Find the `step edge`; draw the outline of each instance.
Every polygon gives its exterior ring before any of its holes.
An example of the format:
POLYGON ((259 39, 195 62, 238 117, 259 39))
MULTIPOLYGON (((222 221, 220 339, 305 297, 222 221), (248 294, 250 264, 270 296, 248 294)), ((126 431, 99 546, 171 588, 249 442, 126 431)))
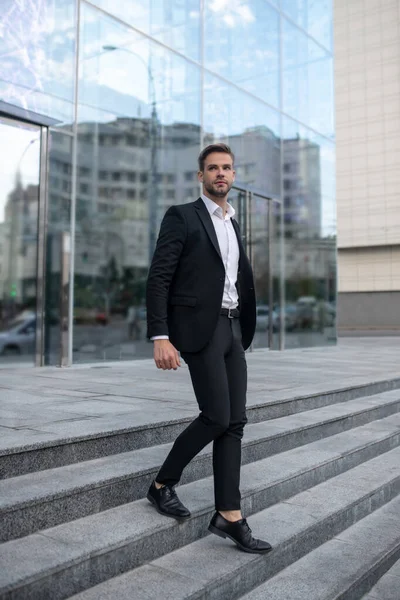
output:
MULTIPOLYGON (((161 465, 154 467, 150 467, 139 472, 136 471, 133 475, 129 473, 76 487, 54 494, 49 494, 37 497, 31 500, 25 500, 20 503, 0 507, 0 515, 9 512, 13 512, 31 506, 79 494, 88 491, 108 486, 113 484, 131 479, 133 480, 150 474, 158 470, 161 465)), ((285 430, 247 442, 243 442, 242 448, 250 448, 268 442, 272 442, 281 438, 295 436, 302 432, 320 428, 328 425, 373 412, 387 406, 391 407, 397 404, 399 405, 399 411, 391 414, 383 418, 388 418, 400 412, 400 401, 400 399, 383 405, 370 407, 345 415, 329 418, 320 422, 285 430)), ((32 471, 26 474, 3 479, 2 483, 19 477, 34 476, 38 473, 43 473, 53 469, 47 469, 43 471, 32 471)), ((212 449, 204 454, 196 456, 191 462, 195 463, 209 458, 212 454, 212 449)), ((396 430, 389 433, 379 441, 383 441, 400 434, 396 430)), ((353 427, 344 431, 354 431, 359 427, 371 424, 376 421, 371 421, 366 424, 353 427)), ((283 452, 285 452, 308 446, 310 444, 303 444, 283 452)), ((90 462, 97 459, 92 459, 72 464, 77 465, 90 462)), ((62 469, 72 465, 71 464, 59 466, 53 470, 62 469)), ((283 454, 280 451, 279 453, 270 455, 264 459, 283 454)), ((108 456, 112 457, 117 457, 124 452, 108 456)), ((327 436, 320 439, 326 439, 340 434, 335 434, 332 436, 327 436)), ((308 442, 311 444, 315 442, 308 442)))
MULTIPOLYGON (((355 500, 312 524, 274 547, 275 553, 285 551, 288 546, 301 545, 302 540, 314 532, 316 528, 324 528, 326 523, 340 522, 341 516, 351 512, 373 497, 377 497, 389 487, 394 485, 400 481, 400 474, 385 483, 364 494, 355 500)), ((9 584, 0 589, 0 594, 12 593, 36 583, 48 579, 55 574, 62 574, 78 566, 87 560, 96 559, 131 544, 132 539, 121 544, 114 544, 106 549, 105 548, 92 552, 86 551, 79 557, 65 562, 61 565, 42 571, 38 577, 32 575, 13 584, 9 584)), ((249 567, 253 568, 257 565, 262 563, 264 557, 258 556, 250 563, 244 564, 235 570, 235 576, 241 576, 242 572, 248 571, 249 567)), ((233 573, 231 572, 209 582, 202 592, 208 594, 210 589, 215 589, 215 582, 231 581, 233 573)), ((295 560, 298 560, 334 537, 340 532, 346 530, 350 525, 340 529, 324 542, 318 543, 306 552, 302 552, 295 560)), ((396 494, 393 498, 386 500, 353 523, 354 524, 378 510, 400 495, 396 494)), ((133 568, 119 573, 120 574, 135 570, 146 564, 150 564, 168 553, 164 553, 145 561, 133 568)), ((194 514, 196 519, 209 513, 209 518, 214 511, 205 509, 194 514)), ((295 561, 293 561, 272 573, 269 578, 272 577, 295 561)), ((99 583, 92 587, 106 583, 111 580, 114 576, 99 583)), ((136 537, 137 543, 150 536, 136 537)), ((201 536, 187 545, 193 544, 206 536, 201 536)), ((184 545, 175 547, 172 551, 182 549, 184 545)), ((263 581, 250 589, 254 589, 265 582, 263 581)), ((82 589, 74 593, 74 595, 86 591, 82 589)), ((62 596, 56 598, 68 598, 62 596)), ((159 531, 151 534, 156 535, 159 531)))
MULTIPOLYGON (((170 426, 190 423, 193 417, 187 417, 179 419, 173 419, 147 424, 136 426, 131 426, 115 430, 106 430, 99 432, 82 435, 65 437, 61 437, 56 440, 46 440, 21 446, 12 446, 8 448, 0 448, 0 459, 5 456, 66 445, 104 438, 145 431, 149 431, 170 426)), ((300 401, 326 397, 331 395, 335 396, 351 391, 356 392, 373 387, 377 387, 385 384, 394 385, 391 389, 380 390, 365 394, 365 398, 382 393, 393 391, 400 388, 400 378, 389 379, 385 379, 354 386, 347 386, 332 390, 287 398, 267 403, 261 403, 247 406, 247 411, 250 412, 300 401)), ((361 395, 351 399, 355 400, 364 397, 361 395)), ((332 404, 337 404, 341 402, 332 402, 332 404)))

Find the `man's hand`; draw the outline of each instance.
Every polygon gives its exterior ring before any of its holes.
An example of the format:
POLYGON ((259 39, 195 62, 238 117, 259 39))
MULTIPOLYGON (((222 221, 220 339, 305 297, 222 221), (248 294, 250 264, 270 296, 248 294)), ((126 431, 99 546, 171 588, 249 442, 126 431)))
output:
POLYGON ((166 370, 176 369, 181 366, 180 359, 178 352, 168 339, 166 339, 154 340, 154 358, 157 368, 161 369, 166 370))

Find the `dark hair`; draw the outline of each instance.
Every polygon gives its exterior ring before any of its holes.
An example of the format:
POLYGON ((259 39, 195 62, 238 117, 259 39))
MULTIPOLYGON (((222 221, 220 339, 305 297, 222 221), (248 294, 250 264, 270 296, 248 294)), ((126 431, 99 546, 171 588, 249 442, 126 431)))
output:
POLYGON ((207 156, 212 153, 216 152, 229 154, 232 158, 232 162, 234 162, 235 158, 233 153, 229 146, 223 143, 215 143, 217 144, 212 144, 203 149, 198 158, 199 169, 202 173, 204 170, 204 163, 207 156))

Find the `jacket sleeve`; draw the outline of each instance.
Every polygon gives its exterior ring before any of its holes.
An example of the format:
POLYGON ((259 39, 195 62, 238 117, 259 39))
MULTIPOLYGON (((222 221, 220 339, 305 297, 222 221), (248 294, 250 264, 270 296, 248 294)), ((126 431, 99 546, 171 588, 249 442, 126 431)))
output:
POLYGON ((146 294, 147 318, 147 334, 149 338, 161 335, 168 335, 167 310, 169 289, 185 243, 187 232, 186 220, 178 208, 173 206, 168 209, 162 221, 160 231, 148 276, 146 294))

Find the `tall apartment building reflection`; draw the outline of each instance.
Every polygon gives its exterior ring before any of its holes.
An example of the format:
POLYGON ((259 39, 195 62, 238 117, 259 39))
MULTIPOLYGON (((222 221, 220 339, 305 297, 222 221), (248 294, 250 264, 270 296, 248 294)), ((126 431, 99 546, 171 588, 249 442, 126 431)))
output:
POLYGON ((334 301, 336 294, 336 239, 323 231, 323 206, 321 172, 321 150, 318 144, 307 138, 283 139, 283 193, 285 224, 285 264, 287 285, 286 292, 288 301, 294 301, 300 296, 308 296, 323 299, 327 302, 334 301))
POLYGON ((314 239, 320 237, 322 224, 321 217, 321 176, 320 149, 319 145, 307 139, 296 138, 283 140, 283 187, 285 214, 285 233, 287 238, 308 239, 314 239))
POLYGON ((9 193, 4 207, 4 221, 0 226, 0 278, 1 320, 6 321, 10 320, 22 310, 26 309, 35 310, 36 306, 36 279, 37 245, 38 196, 39 190, 37 185, 29 184, 24 188, 20 172, 16 173, 15 189, 9 193))

